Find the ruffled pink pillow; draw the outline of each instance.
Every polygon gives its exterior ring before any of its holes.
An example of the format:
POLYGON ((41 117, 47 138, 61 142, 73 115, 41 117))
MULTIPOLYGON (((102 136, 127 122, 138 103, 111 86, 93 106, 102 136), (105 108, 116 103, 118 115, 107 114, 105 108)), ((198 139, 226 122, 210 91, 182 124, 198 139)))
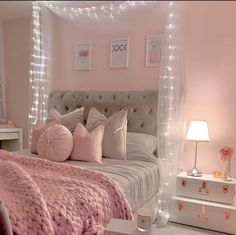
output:
POLYGON ((62 162, 66 160, 70 155, 72 151, 73 147, 73 137, 70 131, 65 127, 61 125, 55 124, 44 131, 41 135, 38 141, 37 146, 37 151, 39 155, 39 157, 53 161, 60 162, 62 162))
POLYGON ((90 162, 96 162, 101 163, 102 155, 102 143, 104 131, 104 126, 100 125, 94 129, 89 133, 85 127, 80 123, 78 123, 75 130, 73 134, 74 142, 74 147, 70 157, 70 159, 76 160, 80 160, 90 162))
POLYGON ((56 120, 47 124, 45 124, 41 122, 37 122, 34 126, 32 132, 31 147, 30 146, 31 153, 37 153, 37 144, 40 136, 44 131, 50 127, 55 124, 59 124, 61 122, 58 120, 56 120))

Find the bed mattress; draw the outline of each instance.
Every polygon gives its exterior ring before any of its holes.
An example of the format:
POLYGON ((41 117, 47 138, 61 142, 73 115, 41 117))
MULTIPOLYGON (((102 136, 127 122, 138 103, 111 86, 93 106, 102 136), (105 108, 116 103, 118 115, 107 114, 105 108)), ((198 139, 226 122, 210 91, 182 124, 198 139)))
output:
MULTIPOLYGON (((127 160, 122 160, 103 158, 101 163, 95 163, 69 160, 64 163, 69 164, 77 165, 81 167, 101 172, 110 177, 120 185, 124 192, 133 212, 137 210, 141 206, 148 201, 158 192, 159 180, 159 173, 157 161, 156 157, 154 156, 148 151, 141 146, 133 144, 127 144, 127 160)), ((30 153, 29 149, 25 149, 21 151, 14 152, 18 154, 34 157, 38 155, 30 153)))

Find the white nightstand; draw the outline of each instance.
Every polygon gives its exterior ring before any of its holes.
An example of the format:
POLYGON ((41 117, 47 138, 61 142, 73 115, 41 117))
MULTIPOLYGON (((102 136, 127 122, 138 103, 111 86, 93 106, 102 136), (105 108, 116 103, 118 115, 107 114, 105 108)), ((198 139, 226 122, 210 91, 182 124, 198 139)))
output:
POLYGON ((179 223, 198 227, 208 229, 231 234, 236 234, 236 229, 235 225, 236 217, 236 202, 234 201, 235 191, 235 180, 229 181, 225 181, 222 179, 212 177, 211 175, 205 174, 201 177, 188 176, 186 172, 181 172, 177 177, 176 194, 178 195, 172 197, 171 214, 171 221, 179 223))
POLYGON ((22 150, 23 148, 23 139, 22 137, 23 133, 23 129, 21 128, 0 128, 0 148, 9 151, 13 151, 22 150))

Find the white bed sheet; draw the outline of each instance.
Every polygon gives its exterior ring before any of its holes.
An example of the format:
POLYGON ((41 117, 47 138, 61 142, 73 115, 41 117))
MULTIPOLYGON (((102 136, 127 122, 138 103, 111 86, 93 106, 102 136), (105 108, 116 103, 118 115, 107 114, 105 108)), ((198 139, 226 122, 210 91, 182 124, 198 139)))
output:
MULTIPOLYGON (((143 147, 133 144, 127 144, 127 160, 120 160, 104 158, 102 160, 103 164, 97 163, 85 162, 79 161, 69 160, 64 163, 70 164, 77 165, 81 167, 101 172, 112 178, 114 180, 120 185, 124 192, 133 212, 137 210, 141 206, 148 201, 158 192, 159 180, 159 172, 158 168, 157 159, 150 152, 146 151, 143 147)), ((25 149, 22 151, 18 151, 14 153, 29 156, 37 157, 37 155, 30 153, 29 149, 25 149)))

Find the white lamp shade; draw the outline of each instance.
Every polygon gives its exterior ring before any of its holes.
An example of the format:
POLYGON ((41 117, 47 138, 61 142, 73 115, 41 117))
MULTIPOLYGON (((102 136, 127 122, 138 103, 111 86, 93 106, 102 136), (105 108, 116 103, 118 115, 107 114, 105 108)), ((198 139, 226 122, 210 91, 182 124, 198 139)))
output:
POLYGON ((205 120, 196 120, 191 122, 187 133, 186 140, 199 141, 209 141, 209 137, 207 123, 205 120))

